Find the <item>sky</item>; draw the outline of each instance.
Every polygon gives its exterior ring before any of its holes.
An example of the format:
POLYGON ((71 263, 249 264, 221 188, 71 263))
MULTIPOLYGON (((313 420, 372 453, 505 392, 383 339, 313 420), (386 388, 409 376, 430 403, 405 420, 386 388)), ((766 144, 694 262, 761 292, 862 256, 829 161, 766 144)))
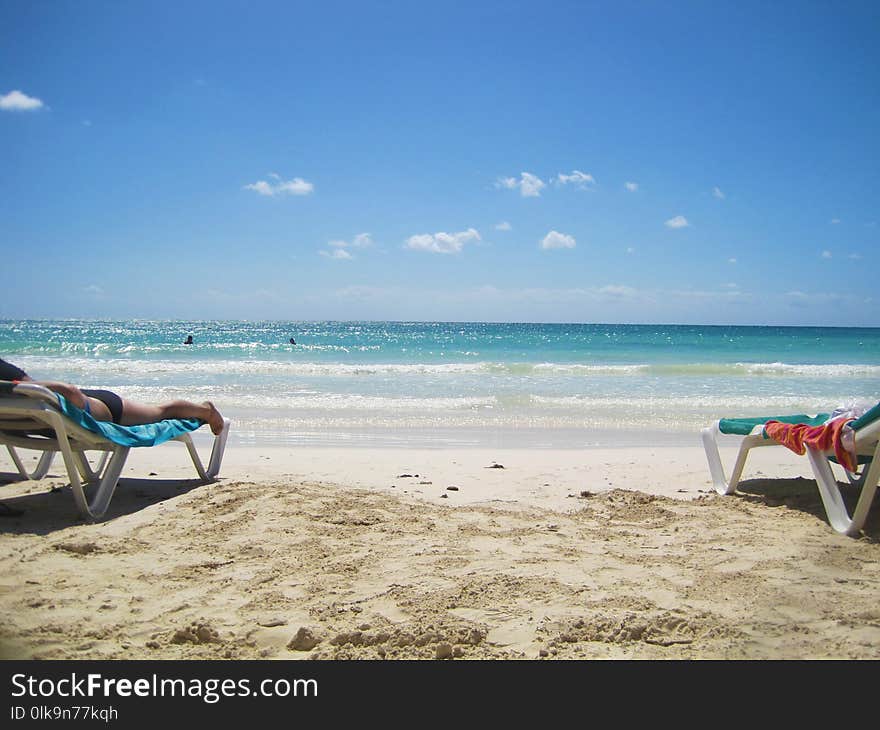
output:
POLYGON ((880 2, 555 2, 268 2, 90 2, 0 0, 0 252, 4 260, 0 318, 96 318, 293 320, 407 320, 880 326, 880 167, 880 2))

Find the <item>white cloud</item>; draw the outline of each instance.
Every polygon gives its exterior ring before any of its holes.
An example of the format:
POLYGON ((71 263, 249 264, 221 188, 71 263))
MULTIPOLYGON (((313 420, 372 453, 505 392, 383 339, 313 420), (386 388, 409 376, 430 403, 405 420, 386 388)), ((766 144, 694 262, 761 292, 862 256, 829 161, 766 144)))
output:
POLYGON ((689 227, 689 223, 685 217, 681 215, 679 215, 665 221, 665 225, 670 228, 677 229, 689 227))
POLYGON ((712 191, 712 195, 717 199, 721 200, 725 199, 725 194, 721 191, 719 187, 715 186, 712 191))
POLYGON ((737 263, 737 259, 734 257, 732 257, 728 259, 728 263, 732 264, 736 264, 737 263))
POLYGON ((842 221, 838 218, 834 218, 830 220, 830 224, 834 225, 842 223, 840 222, 842 221))
POLYGON ((475 229, 470 228, 465 231, 450 234, 443 232, 432 234, 420 234, 409 237, 405 244, 405 248, 416 250, 427 251, 432 253, 453 254, 460 253, 465 243, 472 241, 480 241, 481 237, 475 229))
POLYGON ((44 103, 38 98, 28 96, 19 90, 14 90, 5 95, 0 95, 0 110, 9 111, 30 111, 39 109, 44 107, 44 103))
POLYGON ((552 230, 541 241, 540 246, 543 250, 566 248, 576 248, 576 242, 575 237, 552 230))
POLYGON ((255 183, 246 185, 243 189, 250 189, 255 191, 262 195, 270 196, 275 194, 273 187, 265 181, 258 181, 255 183))
POLYGON ((826 259, 831 259, 832 257, 832 252, 829 250, 823 250, 821 253, 821 258, 826 259))
POLYGON ((562 173, 558 174, 557 179, 558 184, 563 185, 571 183, 582 189, 595 184, 595 180, 592 175, 577 170, 573 170, 572 173, 567 175, 562 173))
POLYGON ((353 238, 351 242, 340 240, 332 240, 328 242, 328 246, 336 248, 361 248, 370 246, 373 242, 369 233, 360 233, 353 238))
POLYGON ((320 250, 319 254, 326 257, 339 260, 350 260, 355 257, 345 249, 351 248, 364 248, 372 245, 373 242, 369 233, 358 233, 351 241, 339 240, 332 240, 327 243, 330 250, 320 250))
POLYGON ((607 285, 598 289, 598 293, 602 295, 606 295, 615 297, 628 298, 634 297, 638 293, 637 290, 631 287, 623 285, 607 285))
POLYGON ((625 189, 630 192, 636 192, 639 188, 639 184, 635 182, 625 182, 624 185, 625 189))
MULTIPOLYGON (((716 322, 728 322, 738 318, 744 323, 754 320, 754 313, 766 312, 769 306, 781 317, 786 312, 821 311, 835 302, 825 292, 789 291, 796 287, 784 287, 775 293, 751 291, 745 284, 733 285, 734 277, 724 277, 711 287, 690 289, 643 288, 622 278, 601 280, 594 285, 559 289, 482 283, 471 285, 435 286, 428 282, 399 282, 389 287, 358 286, 332 291, 322 290, 314 295, 313 303, 340 302, 349 306, 339 312, 350 312, 352 307, 372 319, 464 319, 478 312, 483 321, 500 321, 515 318, 519 321, 570 321, 575 317, 569 313, 587 311, 605 321, 625 320, 650 323, 660 316, 692 322, 705 320, 706 312, 711 312, 716 322)), ((856 312, 866 309, 864 294, 837 294, 837 304, 849 306, 856 312)), ((804 318, 800 315, 780 322, 795 324, 804 322, 804 318)), ((848 311, 840 322, 848 322, 848 311)))
POLYGON ((275 305, 285 303, 284 297, 274 290, 263 288, 252 290, 231 291, 212 288, 194 291, 191 296, 194 301, 203 302, 215 309, 219 303, 230 304, 234 307, 231 311, 240 312, 242 306, 255 301, 275 305))
POLYGON ((512 177, 502 178, 497 181, 496 186, 508 189, 514 189, 519 188, 522 197, 535 197, 540 196, 540 192, 546 185, 539 177, 527 172, 522 172, 519 179, 512 177))
POLYGON ((626 249, 626 253, 629 254, 633 254, 635 253, 635 249, 632 247, 627 247, 626 249))
POLYGON ((331 251, 327 251, 323 250, 319 251, 319 254, 326 257, 337 260, 349 260, 353 258, 349 252, 342 248, 337 248, 331 251))
POLYGON ((495 229, 501 231, 509 231, 513 229, 510 223, 506 221, 503 221, 495 225, 495 229))
POLYGON ((104 289, 96 284, 89 284, 88 286, 84 286, 82 290, 85 295, 93 298, 94 299, 104 299, 107 294, 104 289))
POLYGON ((848 258, 852 260, 861 260, 862 256, 858 253, 852 253, 848 255, 848 258))
POLYGON ((268 175, 277 181, 275 184, 262 180, 244 186, 244 189, 253 190, 261 195, 268 196, 273 196, 285 194, 296 195, 307 195, 313 192, 314 188, 313 184, 301 178, 297 177, 287 181, 282 180, 275 172, 268 175))

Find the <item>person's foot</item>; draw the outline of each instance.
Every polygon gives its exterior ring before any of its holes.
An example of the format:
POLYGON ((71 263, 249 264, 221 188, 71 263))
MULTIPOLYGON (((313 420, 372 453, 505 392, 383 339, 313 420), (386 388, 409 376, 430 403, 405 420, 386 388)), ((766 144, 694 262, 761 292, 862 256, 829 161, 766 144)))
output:
POLYGON ((202 404, 209 409, 209 415, 207 421, 214 435, 218 435, 222 432, 224 425, 224 421, 222 416, 211 401, 207 401, 202 404))

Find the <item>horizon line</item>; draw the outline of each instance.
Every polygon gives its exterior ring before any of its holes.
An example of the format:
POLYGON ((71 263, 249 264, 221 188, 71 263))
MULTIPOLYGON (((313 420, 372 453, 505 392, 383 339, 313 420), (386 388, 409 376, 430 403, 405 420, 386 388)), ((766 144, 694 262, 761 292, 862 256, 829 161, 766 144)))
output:
POLYGON ((760 324, 653 322, 591 322, 569 321, 537 321, 457 320, 374 319, 273 319, 269 318, 249 319, 238 319, 232 318, 214 319, 154 318, 148 317, 0 317, 0 323, 21 321, 30 322, 129 322, 206 323, 226 323, 255 324, 259 323, 314 324, 374 324, 385 323, 408 324, 501 325, 572 326, 623 326, 646 327, 714 327, 723 328, 736 327, 806 329, 880 329, 880 325, 836 325, 814 324, 776 324, 770 323, 760 324))

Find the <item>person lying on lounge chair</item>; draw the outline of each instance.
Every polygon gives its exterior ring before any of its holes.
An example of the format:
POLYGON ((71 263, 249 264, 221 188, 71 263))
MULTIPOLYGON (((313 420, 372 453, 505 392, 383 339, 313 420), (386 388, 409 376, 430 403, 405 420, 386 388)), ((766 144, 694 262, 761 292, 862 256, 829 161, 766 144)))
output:
POLYGON ((34 380, 17 366, 0 359, 0 380, 33 382, 61 395, 74 405, 90 413, 95 420, 108 421, 126 426, 147 424, 169 419, 196 418, 208 424, 215 435, 221 433, 224 425, 224 419, 213 403, 209 401, 199 404, 184 400, 176 400, 157 405, 148 405, 128 400, 109 390, 83 389, 67 383, 34 380))

